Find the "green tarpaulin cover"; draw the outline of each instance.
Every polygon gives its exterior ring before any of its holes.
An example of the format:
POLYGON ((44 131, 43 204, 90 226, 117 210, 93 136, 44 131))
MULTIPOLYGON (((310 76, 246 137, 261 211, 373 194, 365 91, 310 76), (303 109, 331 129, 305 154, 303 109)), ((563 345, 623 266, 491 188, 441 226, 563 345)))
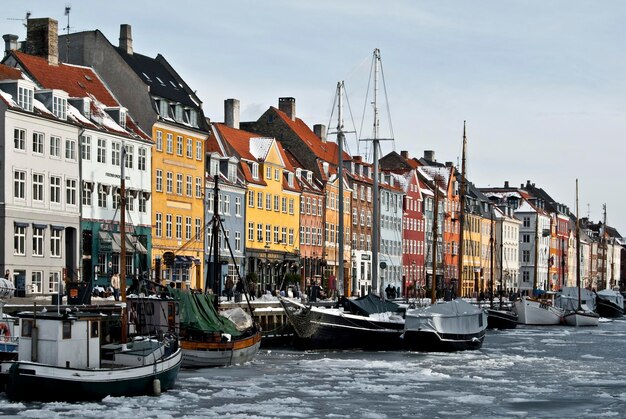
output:
POLYGON ((233 336, 239 336, 242 334, 230 320, 218 314, 215 309, 213 300, 217 296, 206 294, 194 293, 177 289, 169 288, 170 295, 174 298, 179 301, 180 315, 180 328, 185 329, 190 332, 200 332, 209 333, 216 332, 227 333, 233 336))

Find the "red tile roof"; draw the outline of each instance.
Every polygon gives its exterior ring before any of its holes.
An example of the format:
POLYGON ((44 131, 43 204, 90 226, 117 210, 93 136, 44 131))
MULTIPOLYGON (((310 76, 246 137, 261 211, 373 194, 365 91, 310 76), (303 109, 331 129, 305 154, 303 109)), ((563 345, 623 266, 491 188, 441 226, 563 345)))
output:
POLYGON ((251 154, 249 145, 250 139, 259 137, 258 134, 253 133, 238 129, 230 128, 224 124, 214 123, 213 125, 223 140, 227 142, 231 149, 238 154, 241 159, 256 161, 258 160, 251 154))
MULTIPOLYGON (((295 121, 288 117, 285 113, 274 107, 270 107, 290 128, 311 150, 317 157, 332 164, 337 164, 338 160, 338 145, 334 142, 323 142, 300 118, 296 118, 295 121)), ((344 160, 350 160, 351 156, 344 151, 344 160)))
POLYGON ((22 72, 18 69, 1 64, 0 65, 0 80, 14 80, 23 79, 22 72))
POLYGON ((58 66, 51 66, 45 58, 30 55, 17 51, 13 51, 12 53, 27 73, 31 74, 34 78, 43 88, 50 89, 58 89, 66 91, 70 97, 84 97, 91 95, 106 106, 113 107, 120 106, 98 76, 91 68, 60 63, 58 66))

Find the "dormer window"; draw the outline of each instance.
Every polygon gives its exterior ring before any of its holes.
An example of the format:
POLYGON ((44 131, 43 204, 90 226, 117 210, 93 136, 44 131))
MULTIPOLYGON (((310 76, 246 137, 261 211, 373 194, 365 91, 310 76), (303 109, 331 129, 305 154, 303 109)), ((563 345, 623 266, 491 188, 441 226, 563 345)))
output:
POLYGON ((52 111, 55 116, 60 119, 66 120, 67 116, 67 99, 54 95, 53 96, 52 111))
POLYGON ((174 105, 175 116, 175 120, 179 122, 183 122, 184 121, 183 116, 183 109, 182 105, 178 104, 176 105, 174 105))
POLYGON ((313 175, 311 171, 308 171, 307 174, 307 182, 311 184, 312 182, 312 175, 313 175))
POLYGON ((236 167, 234 164, 230 163, 228 165, 228 178, 230 182, 235 183, 236 181, 236 167))
POLYGON ((198 116, 196 111, 197 110, 188 108, 185 110, 187 122, 192 126, 195 127, 199 126, 198 125, 198 120, 197 116, 198 116))
POLYGON ((126 111, 123 109, 121 109, 119 115, 119 124, 121 127, 125 129, 126 127, 126 111))
POLYGON ((162 99, 157 101, 159 114, 161 117, 165 118, 169 116, 169 103, 162 99))
POLYGON ((258 163, 252 163, 252 175, 253 179, 258 179, 259 177, 259 167, 258 163))
POLYGON ((299 180, 301 178, 301 174, 302 170, 300 168, 296 168, 296 176, 299 180))
POLYGON ((34 89, 18 85, 18 105, 22 108, 27 111, 32 112, 33 108, 34 89))
POLYGON ((293 187, 294 185, 294 177, 292 172, 288 173, 288 183, 289 187, 293 187))

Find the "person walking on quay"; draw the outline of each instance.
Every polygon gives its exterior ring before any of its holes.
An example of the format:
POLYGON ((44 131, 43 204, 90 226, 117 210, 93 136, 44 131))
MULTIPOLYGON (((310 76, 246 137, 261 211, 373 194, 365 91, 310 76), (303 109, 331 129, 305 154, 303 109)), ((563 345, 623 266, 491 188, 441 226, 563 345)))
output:
POLYGON ((116 272, 111 278, 111 287, 113 288, 113 292, 115 301, 119 301, 120 280, 119 274, 116 272))
POLYGON ((231 301, 233 293, 233 289, 234 283, 232 277, 228 277, 225 284, 225 291, 227 299, 227 301, 231 301))

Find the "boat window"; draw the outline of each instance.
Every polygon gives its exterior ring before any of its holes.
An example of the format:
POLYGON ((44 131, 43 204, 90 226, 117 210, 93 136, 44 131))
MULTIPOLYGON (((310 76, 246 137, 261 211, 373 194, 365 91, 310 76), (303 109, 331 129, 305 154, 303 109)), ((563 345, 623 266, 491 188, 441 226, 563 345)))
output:
POLYGON ((22 323, 21 336, 24 337, 32 337, 32 334, 33 320, 24 319, 20 322, 22 323))
POLYGON ((99 335, 99 322, 95 321, 92 321, 91 324, 91 337, 93 338, 97 338, 99 335))
POLYGON ((65 339, 71 339, 71 321, 63 321, 63 325, 62 338, 65 339))

